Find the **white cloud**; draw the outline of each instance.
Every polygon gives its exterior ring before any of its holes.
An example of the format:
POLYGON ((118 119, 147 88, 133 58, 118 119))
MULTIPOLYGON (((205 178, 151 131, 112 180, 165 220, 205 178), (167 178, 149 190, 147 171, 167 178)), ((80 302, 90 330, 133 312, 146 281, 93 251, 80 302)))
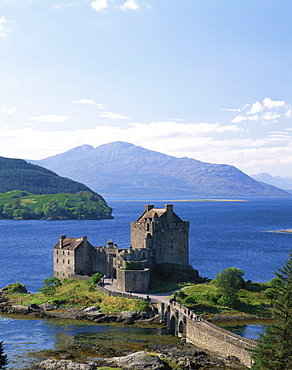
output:
POLYGON ((236 116, 233 120, 230 121, 233 123, 239 123, 243 121, 259 121, 260 119, 261 118, 257 115, 251 116, 245 116, 240 115, 236 116))
POLYGON ((292 117, 292 109, 289 109, 285 114, 287 118, 288 116, 288 118, 292 117))
POLYGON ((269 98, 265 98, 263 101, 263 105, 264 107, 269 109, 281 107, 285 106, 286 103, 283 101, 274 101, 269 98))
POLYGON ((279 114, 274 113, 270 112, 266 112, 265 114, 260 117, 263 120, 274 120, 282 116, 279 114))
POLYGON ((95 108, 100 109, 108 109, 109 106, 107 105, 101 104, 97 104, 96 103, 95 108))
POLYGON ((255 114, 261 112, 263 109, 263 107, 261 103, 257 101, 258 102, 256 102, 253 104, 252 105, 250 111, 247 112, 247 114, 255 114))
POLYGON ((16 107, 11 108, 3 107, 2 110, 2 112, 10 115, 13 115, 17 109, 16 107))
POLYGON ((2 17, 1 15, 0 20, 0 38, 7 38, 8 36, 8 34, 6 33, 10 32, 6 27, 6 26, 8 22, 3 15, 2 17))
POLYGON ((107 118, 115 120, 118 119, 130 119, 130 117, 125 116, 118 113, 110 112, 105 112, 98 117, 103 118, 107 118))
POLYGON ((138 4, 136 1, 137 0, 130 0, 126 1, 123 5, 122 4, 120 8, 125 11, 128 10, 137 10, 139 9, 139 5, 138 4))
POLYGON ((59 10, 62 9, 69 8, 75 5, 73 4, 75 3, 68 3, 64 4, 60 4, 54 5, 54 8, 59 10))
POLYGON ((88 105, 93 104, 95 104, 94 100, 88 99, 79 99, 81 100, 72 101, 72 103, 77 104, 75 103, 86 104, 90 104, 88 105))
POLYGON ((100 11, 104 9, 108 8, 107 0, 96 0, 94 1, 90 4, 90 6, 91 8, 97 11, 100 11))
POLYGON ((229 108, 223 108, 220 110, 224 111, 237 112, 241 112, 241 109, 229 108))
POLYGON ((291 174, 292 154, 292 130, 277 131, 269 132, 267 138, 263 136, 255 139, 239 136, 238 134, 247 132, 234 125, 223 125, 219 123, 183 123, 171 121, 163 121, 146 124, 139 123, 127 124, 122 128, 112 125, 97 126, 91 129, 61 130, 50 131, 46 130, 37 130, 27 127, 20 130, 12 130, 4 127, 0 128, 1 155, 9 157, 37 159, 43 158, 60 153, 82 144, 88 144, 95 147, 107 143, 115 141, 125 141, 170 155, 194 158, 203 162, 216 163, 224 163, 235 166, 249 173, 269 172, 269 167, 287 174, 291 174), (228 139, 223 136, 220 135, 228 132, 228 139))
POLYGON ((30 117, 30 119, 40 122, 53 123, 62 123, 68 120, 74 118, 74 117, 65 116, 61 115, 40 115, 42 116, 30 117))

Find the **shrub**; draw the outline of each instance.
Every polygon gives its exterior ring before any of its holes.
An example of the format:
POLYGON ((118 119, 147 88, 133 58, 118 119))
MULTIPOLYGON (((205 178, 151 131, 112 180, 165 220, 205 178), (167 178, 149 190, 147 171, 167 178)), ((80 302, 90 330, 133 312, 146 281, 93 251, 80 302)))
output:
POLYGON ((25 285, 19 283, 19 282, 15 282, 17 283, 14 283, 8 286, 8 292, 11 293, 27 293, 27 290, 25 285))
POLYGON ((98 283, 102 277, 102 274, 98 273, 96 273, 92 275, 91 280, 92 284, 94 285, 98 284, 98 283))
POLYGON ((57 287, 62 285, 62 284, 61 280, 54 276, 49 276, 48 278, 44 280, 43 285, 39 290, 45 295, 52 295, 54 294, 57 287))

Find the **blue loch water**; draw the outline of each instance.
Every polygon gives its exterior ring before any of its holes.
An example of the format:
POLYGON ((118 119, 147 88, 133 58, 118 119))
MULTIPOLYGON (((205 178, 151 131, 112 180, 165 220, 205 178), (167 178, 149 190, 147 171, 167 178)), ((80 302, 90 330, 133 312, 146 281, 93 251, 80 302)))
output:
MULTIPOLYGON (((130 230, 129 223, 136 220, 143 211, 145 204, 153 204, 157 207, 163 207, 168 203, 174 204, 174 210, 182 219, 191 221, 189 252, 190 264, 199 271, 201 276, 212 278, 225 268, 234 266, 243 270, 245 279, 261 282, 267 281, 274 277, 275 270, 282 267, 287 259, 292 246, 292 234, 279 232, 283 230, 292 229, 292 198, 254 198, 223 201, 157 200, 126 200, 108 199, 108 204, 114 208, 114 219, 97 221, 24 221, 0 220, 0 287, 18 281, 26 285, 29 291, 37 292, 44 279, 53 274, 52 249, 62 233, 72 237, 88 236, 90 243, 95 246, 105 245, 108 239, 112 239, 120 248, 127 248, 130 243, 130 230)), ((55 348, 62 333, 73 338, 77 331, 97 331, 94 326, 57 323, 51 324, 44 320, 26 320, 0 316, 0 339, 5 341, 6 351, 12 360, 9 369, 20 369, 24 367, 25 361, 20 358, 29 351, 47 348, 55 348)), ((255 338, 264 328, 259 325, 250 325, 234 328, 238 333, 246 337, 255 338)))
POLYGON ((274 198, 272 199, 248 199, 241 201, 176 201, 170 200, 160 201, 121 201, 113 200, 108 202, 114 209, 114 219, 97 221, 26 221, 0 220, 0 287, 18 281, 27 285, 28 290, 36 293, 46 277, 53 274, 52 248, 58 241, 60 235, 65 234, 71 237, 79 237, 87 235, 91 244, 95 246, 105 245, 108 239, 112 239, 120 248, 128 248, 130 243, 130 230, 129 223, 136 220, 143 211, 145 203, 153 204, 158 207, 163 207, 167 203, 173 203, 175 212, 183 219, 191 221, 190 238, 190 264, 199 271, 201 276, 212 278, 225 268, 234 266, 242 269, 245 273, 245 279, 261 282, 267 281, 274 277, 275 270, 282 267, 287 258, 292 245, 292 234, 278 232, 281 230, 292 229, 292 199, 287 198, 283 199, 274 198))

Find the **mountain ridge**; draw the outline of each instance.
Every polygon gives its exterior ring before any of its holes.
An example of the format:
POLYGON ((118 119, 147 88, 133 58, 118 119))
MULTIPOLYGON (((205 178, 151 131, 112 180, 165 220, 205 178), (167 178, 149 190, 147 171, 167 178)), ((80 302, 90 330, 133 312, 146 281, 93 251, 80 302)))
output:
POLYGON ((105 196, 139 196, 143 197, 150 196, 154 197, 169 196, 206 196, 210 197, 219 196, 291 196, 284 191, 273 186, 258 182, 235 167, 224 164, 212 164, 187 157, 179 158, 143 148, 130 143, 118 141, 101 145, 95 148, 87 145, 74 148, 66 152, 38 161, 29 161, 32 163, 41 165, 59 174, 87 184, 91 188, 105 196))

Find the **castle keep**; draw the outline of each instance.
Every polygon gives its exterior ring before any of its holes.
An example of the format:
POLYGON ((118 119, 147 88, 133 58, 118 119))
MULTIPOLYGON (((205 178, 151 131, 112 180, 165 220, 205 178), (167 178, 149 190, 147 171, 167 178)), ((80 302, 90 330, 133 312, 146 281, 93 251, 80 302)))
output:
POLYGON ((81 238, 69 238, 62 234, 59 241, 54 248, 54 275, 60 279, 67 278, 75 274, 82 275, 91 275, 98 272, 104 275, 112 276, 117 279, 117 288, 122 291, 143 292, 147 291, 150 279, 150 271, 156 264, 163 263, 171 263, 175 264, 188 265, 189 261, 188 258, 189 254, 188 245, 189 221, 183 221, 173 212, 173 205, 166 205, 165 208, 156 208, 152 205, 146 205, 143 214, 138 218, 136 222, 131 222, 131 244, 129 249, 123 249, 119 248, 110 239, 104 247, 95 247, 90 244, 85 236, 81 238))

